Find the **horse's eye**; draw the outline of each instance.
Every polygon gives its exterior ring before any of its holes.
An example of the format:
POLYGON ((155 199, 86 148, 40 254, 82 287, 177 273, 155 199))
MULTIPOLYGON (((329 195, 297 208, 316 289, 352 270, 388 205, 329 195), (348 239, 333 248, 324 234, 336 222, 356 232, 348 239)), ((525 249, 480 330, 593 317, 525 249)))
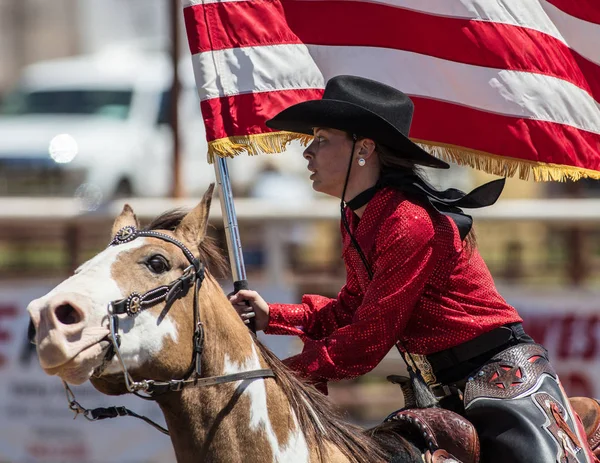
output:
POLYGON ((147 262, 147 267, 154 273, 159 274, 164 273, 169 270, 169 264, 163 256, 159 255, 153 255, 147 262))

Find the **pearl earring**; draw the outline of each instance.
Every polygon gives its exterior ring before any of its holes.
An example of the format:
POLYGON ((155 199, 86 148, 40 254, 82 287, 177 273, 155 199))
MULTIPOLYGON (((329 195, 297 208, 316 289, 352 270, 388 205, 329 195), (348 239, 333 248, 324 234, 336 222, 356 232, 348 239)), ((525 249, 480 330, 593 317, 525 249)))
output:
POLYGON ((358 165, 361 167, 365 166, 366 162, 367 161, 363 158, 358 158, 358 165))

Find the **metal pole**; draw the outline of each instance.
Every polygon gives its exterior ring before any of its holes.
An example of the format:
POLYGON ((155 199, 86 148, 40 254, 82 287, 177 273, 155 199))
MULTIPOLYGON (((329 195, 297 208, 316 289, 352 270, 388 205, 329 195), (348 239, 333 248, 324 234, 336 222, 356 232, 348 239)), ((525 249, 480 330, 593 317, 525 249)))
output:
POLYGON ((181 168, 179 123, 178 110, 180 87, 179 73, 178 69, 179 61, 180 36, 179 27, 179 15, 180 13, 179 2, 172 0, 168 0, 171 25, 171 54, 172 76, 172 83, 170 93, 170 124, 172 129, 173 143, 172 147, 173 151, 172 192, 172 197, 177 198, 183 197, 183 189, 180 176, 181 168))
MULTIPOLYGON (((248 285, 242 251, 242 249, 230 180, 226 159, 219 157, 218 156, 214 163, 217 185, 219 189, 220 201, 223 220, 234 286, 234 292, 244 289, 248 289, 248 285)), ((255 319, 251 318, 248 325, 252 332, 256 332, 255 319)))
POLYGON ((217 183, 220 194, 220 202, 226 237, 228 248, 233 280, 238 281, 246 279, 246 275, 238 226, 230 180, 226 159, 217 157, 214 164, 217 183))

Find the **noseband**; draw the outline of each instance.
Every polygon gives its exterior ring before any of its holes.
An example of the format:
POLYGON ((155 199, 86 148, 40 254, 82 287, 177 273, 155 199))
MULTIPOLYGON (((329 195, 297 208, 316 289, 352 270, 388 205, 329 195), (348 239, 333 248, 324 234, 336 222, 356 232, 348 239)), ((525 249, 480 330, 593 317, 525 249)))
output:
MULTIPOLYGON (((146 400, 155 400, 157 396, 167 392, 180 391, 187 386, 203 387, 243 380, 271 377, 275 376, 271 369, 260 369, 226 375, 201 378, 202 368, 201 360, 204 344, 204 330, 199 311, 198 294, 205 276, 205 267, 182 242, 167 234, 155 231, 140 231, 132 226, 127 226, 118 231, 108 246, 115 246, 132 241, 139 237, 147 237, 156 238, 176 245, 183 253, 190 264, 179 278, 166 285, 159 286, 142 294, 134 292, 124 299, 112 301, 107 306, 110 333, 108 337, 111 343, 103 364, 94 375, 99 375, 108 363, 116 355, 121 365, 127 390, 146 400), (193 339, 193 356, 192 363, 184 378, 166 381, 145 380, 134 381, 127 368, 120 351, 119 315, 135 318, 139 313, 164 301, 166 310, 177 300, 186 296, 193 287, 194 332, 193 339), (140 391, 148 395, 140 395, 140 391)), ((123 407, 117 407, 86 409, 79 404, 68 385, 63 381, 66 391, 70 409, 92 421, 119 416, 133 416, 144 420, 165 434, 169 434, 167 430, 145 417, 138 415, 123 407)))

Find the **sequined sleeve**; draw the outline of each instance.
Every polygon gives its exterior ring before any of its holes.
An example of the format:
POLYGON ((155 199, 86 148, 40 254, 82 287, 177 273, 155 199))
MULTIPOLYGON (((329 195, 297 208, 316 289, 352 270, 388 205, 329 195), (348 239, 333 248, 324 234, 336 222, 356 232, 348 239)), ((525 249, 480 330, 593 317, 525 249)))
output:
POLYGON ((304 295, 301 304, 270 304, 269 326, 264 333, 271 334, 296 335, 312 339, 321 339, 338 329, 351 323, 352 315, 361 303, 363 297, 353 269, 347 269, 347 276, 346 283, 339 293, 337 298, 333 299, 317 295, 304 295))
POLYGON ((366 292, 362 303, 355 313, 350 324, 339 328, 323 339, 313 339, 303 335, 304 347, 302 353, 286 360, 286 364, 301 375, 314 381, 333 380, 356 377, 366 373, 375 367, 390 350, 401 336, 414 308, 422 293, 426 283, 435 268, 437 259, 433 226, 428 216, 425 214, 419 217, 404 218, 396 216, 387 221, 378 234, 378 242, 373 261, 377 263, 374 267, 374 276, 366 292))

